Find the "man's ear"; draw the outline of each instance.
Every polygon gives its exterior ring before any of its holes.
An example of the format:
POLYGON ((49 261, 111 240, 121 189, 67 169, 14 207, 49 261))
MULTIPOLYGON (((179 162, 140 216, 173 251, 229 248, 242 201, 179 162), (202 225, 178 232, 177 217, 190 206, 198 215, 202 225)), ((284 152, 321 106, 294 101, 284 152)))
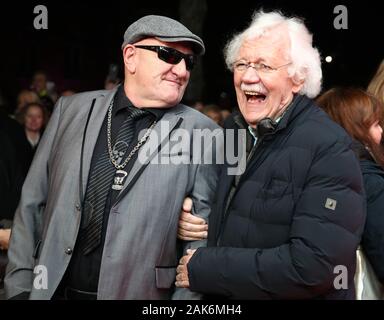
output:
POLYGON ((294 93, 298 93, 302 88, 304 86, 305 80, 307 76, 307 68, 305 67, 301 67, 303 68, 300 68, 298 73, 294 74, 291 78, 293 84, 292 91, 294 93))
POLYGON ((300 80, 300 81, 293 82, 293 86, 292 91, 294 93, 298 93, 302 88, 304 84, 304 80, 300 80))
POLYGON ((135 51, 135 47, 132 45, 129 44, 125 46, 123 50, 123 56, 125 68, 127 70, 131 73, 134 73, 136 69, 135 51))

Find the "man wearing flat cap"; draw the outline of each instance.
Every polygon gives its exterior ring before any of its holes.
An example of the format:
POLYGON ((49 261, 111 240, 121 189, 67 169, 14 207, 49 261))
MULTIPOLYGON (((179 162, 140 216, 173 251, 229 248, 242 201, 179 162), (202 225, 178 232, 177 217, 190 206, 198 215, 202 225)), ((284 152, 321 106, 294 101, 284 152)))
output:
MULTIPOLYGON (((88 300, 99 299, 163 299, 180 298, 187 299, 198 297, 187 289, 174 290, 175 270, 179 257, 188 249, 204 245, 203 241, 177 242, 177 226, 181 205, 186 194, 193 198, 194 208, 200 217, 207 219, 218 176, 217 166, 205 162, 189 163, 171 160, 180 154, 180 150, 168 146, 178 130, 189 133, 197 129, 212 131, 219 128, 215 123, 195 110, 180 104, 197 56, 203 54, 205 49, 202 40, 177 21, 166 17, 151 15, 140 19, 126 29, 122 46, 125 71, 124 83, 114 90, 89 92, 61 98, 58 102, 35 156, 34 161, 24 185, 20 202, 15 218, 8 252, 9 260, 5 282, 7 298, 88 300), (146 157, 140 156, 144 148, 146 157), (152 159, 168 160, 157 162, 152 159)), ((210 147, 203 150, 202 157, 213 152, 210 147)), ((192 149, 186 158, 193 159, 192 149)))

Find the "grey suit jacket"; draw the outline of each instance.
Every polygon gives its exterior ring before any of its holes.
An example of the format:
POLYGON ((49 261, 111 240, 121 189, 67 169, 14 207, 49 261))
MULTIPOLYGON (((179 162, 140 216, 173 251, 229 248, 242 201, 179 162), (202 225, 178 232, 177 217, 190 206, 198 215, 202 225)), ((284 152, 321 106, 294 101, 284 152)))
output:
MULTIPOLYGON (((146 158, 148 163, 136 161, 115 204, 111 209, 107 229, 101 265, 97 299, 170 299, 174 293, 175 271, 179 259, 176 248, 178 219, 184 197, 188 195, 193 199, 195 212, 207 220, 218 177, 218 166, 211 164, 175 164, 173 160, 166 164, 158 163, 159 157, 171 159, 180 156, 192 158, 193 148, 187 154, 173 141, 170 148, 165 146, 174 135, 178 126, 192 143, 192 130, 207 128, 213 130, 220 128, 212 121, 193 109, 180 104, 169 110, 155 126, 147 143, 140 150, 139 159, 146 158), (159 144, 162 148, 159 154, 159 144)), ((59 100, 39 146, 23 188, 20 203, 15 216, 8 255, 9 259, 5 281, 7 298, 30 291, 30 299, 50 299, 58 286, 69 263, 79 230, 81 215, 81 190, 85 190, 93 151, 102 124, 115 90, 82 93, 59 100), (85 135, 85 126, 93 101, 94 105, 85 135), (80 167, 82 145, 84 145, 82 171, 80 167)), ((174 298, 190 299, 197 296, 185 289, 177 289, 174 298)), ((184 250, 204 245, 205 241, 183 242, 184 250)), ((214 145, 204 148, 202 156, 212 153, 214 162, 214 145)))

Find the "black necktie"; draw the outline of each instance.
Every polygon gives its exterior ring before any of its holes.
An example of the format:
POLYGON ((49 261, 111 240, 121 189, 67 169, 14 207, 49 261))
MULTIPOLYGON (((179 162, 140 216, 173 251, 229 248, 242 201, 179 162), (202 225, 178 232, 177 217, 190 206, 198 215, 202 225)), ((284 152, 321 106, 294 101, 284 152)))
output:
MULTIPOLYGON (((85 197, 83 213, 83 227, 84 229, 81 240, 83 251, 85 255, 93 251, 101 243, 102 227, 105 207, 107 198, 110 191, 116 169, 110 159, 108 149, 106 149, 99 158, 96 164, 90 174, 89 181, 85 197)), ((129 114, 119 130, 116 138, 113 142, 113 155, 118 164, 122 164, 127 155, 126 153, 135 133, 135 120, 147 114, 147 111, 135 108, 128 108, 129 114)))

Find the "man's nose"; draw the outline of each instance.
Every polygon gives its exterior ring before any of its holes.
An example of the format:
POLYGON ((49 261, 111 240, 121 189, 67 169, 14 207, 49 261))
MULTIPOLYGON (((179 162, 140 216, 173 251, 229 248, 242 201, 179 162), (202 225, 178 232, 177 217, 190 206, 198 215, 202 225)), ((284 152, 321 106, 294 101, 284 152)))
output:
POLYGON ((253 67, 248 67, 243 74, 242 79, 245 83, 246 82, 250 83, 249 82, 253 83, 261 81, 257 70, 253 67))
POLYGON ((186 63, 184 59, 181 59, 181 61, 175 65, 174 65, 172 69, 173 71, 174 72, 181 77, 184 76, 186 76, 189 71, 188 71, 186 67, 186 63))

